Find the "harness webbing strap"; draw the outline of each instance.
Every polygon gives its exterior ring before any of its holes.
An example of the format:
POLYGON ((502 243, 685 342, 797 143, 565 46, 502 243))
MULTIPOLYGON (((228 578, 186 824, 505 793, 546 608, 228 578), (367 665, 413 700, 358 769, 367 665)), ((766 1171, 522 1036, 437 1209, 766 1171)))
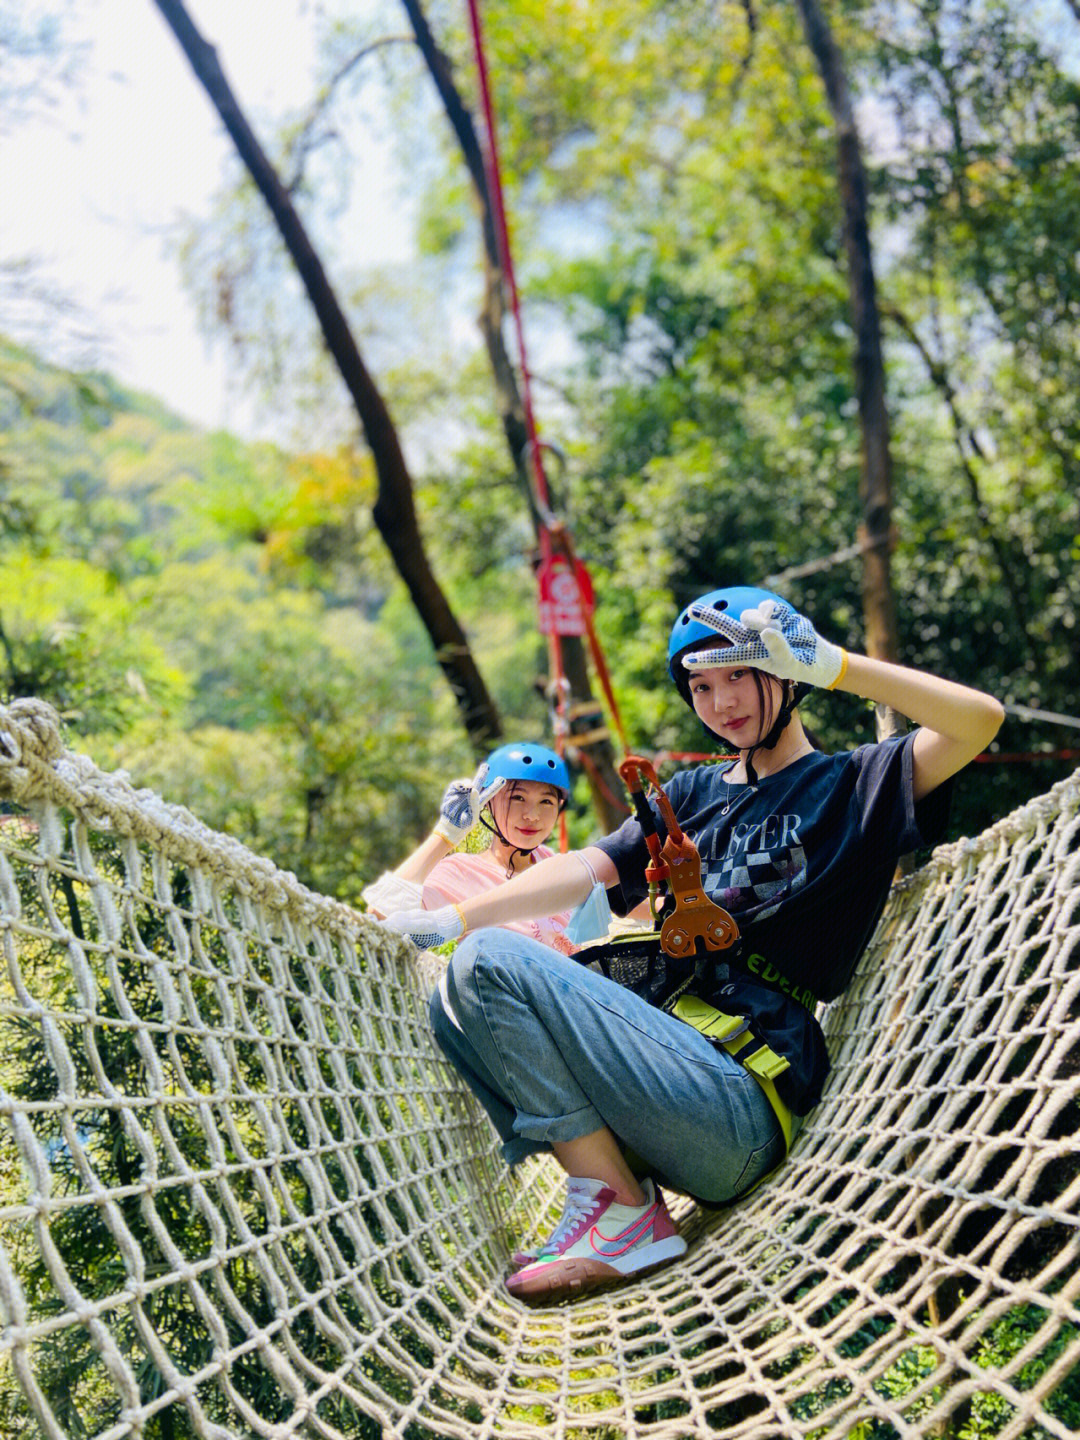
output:
POLYGON ((785 1140, 785 1153, 790 1150, 793 1130, 792 1113, 776 1091, 775 1078, 790 1068, 790 1062, 755 1035, 748 1017, 722 1012, 695 996, 683 994, 671 1006, 671 1013, 690 1025, 722 1048, 749 1071, 759 1083, 775 1114, 785 1140))

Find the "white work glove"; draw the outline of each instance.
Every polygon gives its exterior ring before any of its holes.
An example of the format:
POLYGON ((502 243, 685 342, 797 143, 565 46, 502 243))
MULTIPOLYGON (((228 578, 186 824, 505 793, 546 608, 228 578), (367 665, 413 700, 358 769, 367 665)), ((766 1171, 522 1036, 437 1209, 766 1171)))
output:
POLYGON ((465 925, 459 910, 456 906, 450 905, 433 911, 423 909, 400 911, 387 916, 378 923, 384 928, 408 938, 420 949, 430 949, 464 935, 465 925))
POLYGON ((473 779, 464 778, 452 781, 445 791, 441 804, 439 817, 432 830, 447 841, 452 847, 456 847, 478 823, 482 809, 506 784, 505 777, 498 777, 485 787, 484 782, 488 767, 486 762, 480 766, 473 779))
POLYGON ((789 605, 766 599, 757 607, 743 611, 738 622, 723 612, 708 606, 691 605, 689 612, 692 618, 710 627, 731 642, 729 646, 696 652, 684 658, 683 665, 689 669, 716 667, 752 666, 780 678, 829 689, 835 688, 848 666, 846 651, 819 636, 810 621, 789 605))

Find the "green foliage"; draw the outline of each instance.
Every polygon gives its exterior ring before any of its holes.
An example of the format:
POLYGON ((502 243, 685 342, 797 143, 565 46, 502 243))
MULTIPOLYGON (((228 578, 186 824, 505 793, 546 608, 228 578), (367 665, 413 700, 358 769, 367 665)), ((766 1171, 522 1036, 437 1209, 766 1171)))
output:
MULTIPOLYGON (((579 550, 593 563, 602 602, 598 619, 634 731, 654 745, 698 749, 703 737, 664 685, 661 650, 670 619, 687 598, 728 578, 774 584, 845 645, 863 643, 859 560, 829 561, 858 538, 861 457, 831 120, 791 6, 756 11, 753 33, 741 7, 620 6, 622 46, 603 46, 614 20, 605 6, 540 8, 526 0, 502 0, 487 23, 512 210, 519 218, 529 296, 560 306, 577 345, 564 386, 575 398, 570 508, 579 550), (578 217, 589 242, 538 257, 534 238, 550 214, 565 233, 578 217), (592 89, 577 83, 578 63, 592 65, 592 89)), ((986 687, 1011 704, 1080 714, 1075 419, 1077 273, 1069 223, 1077 188, 1076 85, 1032 34, 1022 6, 995 0, 983 5, 849 6, 833 18, 860 111, 874 192, 875 256, 888 350, 897 542, 893 565, 903 661, 986 687)), ((1074 761, 975 766, 960 786, 953 833, 972 832, 1063 775, 1074 761)), ((867 708, 814 696, 804 708, 827 747, 872 738, 867 708)), ((1039 754, 1076 744, 1076 731, 1010 717, 997 749, 1039 754)))
MULTIPOLYGON (((1015 1307, 993 1324, 982 1337, 976 1358, 977 1365, 988 1370, 1008 1370, 1013 1387, 1021 1393, 1031 1390, 1076 1340, 1080 1330, 1068 1323, 1048 1328, 1048 1312, 1032 1305, 1015 1307), (1049 1329, 1039 1350, 1019 1368, 1013 1369, 1014 1358, 1049 1329)), ((1014 1410, 1003 1397, 990 1390, 973 1395, 969 1418, 957 1431, 957 1440, 986 1440, 999 1433, 1013 1416, 1014 1410)), ((1047 1412, 1057 1420, 1065 1431, 1074 1433, 1080 1425, 1080 1373, 1073 1371, 1054 1387, 1043 1403, 1047 1412)), ((1047 1432, 1039 1426, 1024 1433, 1032 1440, 1041 1440, 1047 1432)))
POLYGON ((23 351, 6 346, 0 352, 3 456, 26 523, 0 534, 0 685, 6 698, 33 694, 54 703, 70 728, 70 742, 103 764, 126 767, 136 780, 257 848, 310 885, 355 901, 365 881, 395 863, 428 826, 449 771, 468 768, 467 748, 457 732, 450 696, 430 681, 430 645, 370 534, 370 487, 348 456, 294 461, 265 446, 245 447, 228 436, 193 433, 156 405, 97 376, 73 376, 40 364, 23 351))
POLYGON ((129 597, 113 590, 95 566, 83 561, 40 556, 20 545, 9 549, 0 572, 0 653, 3 663, 4 689, 8 697, 36 695, 50 700, 67 721, 82 732, 121 731, 147 711, 178 714, 185 694, 185 678, 171 663, 160 644, 135 632, 135 609, 129 597))
MULTIPOLYGON (((859 538, 862 454, 833 122, 794 7, 705 7, 640 0, 628 6, 501 0, 484 8, 485 40, 540 429, 571 457, 555 493, 600 592, 598 623, 635 747, 699 748, 698 729, 666 687, 661 654, 669 619, 690 596, 727 578, 773 582, 845 644, 862 645, 859 538)), ((831 16, 857 104, 872 195, 874 261, 885 328, 897 533, 893 564, 902 660, 987 687, 1009 703, 1072 714, 1080 710, 1075 425, 1077 272, 1068 237, 1077 203, 1076 84, 1014 0, 967 5, 918 0, 900 11, 856 2, 831 16)), ((469 349, 447 295, 471 307, 481 284, 463 169, 426 81, 398 46, 373 47, 380 17, 326 19, 324 69, 337 78, 319 96, 320 115, 347 133, 372 86, 374 57, 395 86, 393 116, 419 192, 423 261, 401 274, 350 278, 349 301, 396 409, 426 463, 416 489, 425 534, 512 729, 546 726, 535 688, 546 666, 532 632, 531 517, 515 482, 477 343, 469 349)), ((1039 758, 977 768, 963 783, 954 829, 972 831, 1060 777, 1070 761, 1039 758)), ((240 192, 221 212, 245 238, 241 285, 249 306, 261 287, 275 324, 269 357, 287 344, 275 265, 255 242, 249 201, 240 192)), ((473 54, 459 9, 435 3, 426 12, 477 118, 473 54)), ((813 697, 806 712, 829 747, 872 736, 866 707, 813 697)), ((307 583, 325 587, 327 570, 364 546, 345 522, 311 527, 307 583)), ((1010 717, 999 750, 1047 756, 1075 741, 1074 731, 1010 717)), ((307 406, 317 384, 283 367, 278 388, 307 406)), ((292 329, 292 356, 307 347, 292 329)))

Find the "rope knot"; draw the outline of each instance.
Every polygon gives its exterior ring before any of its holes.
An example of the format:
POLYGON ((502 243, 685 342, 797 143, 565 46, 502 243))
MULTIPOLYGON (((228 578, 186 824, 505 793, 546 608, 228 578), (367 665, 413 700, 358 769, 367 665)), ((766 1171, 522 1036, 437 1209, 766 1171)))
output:
POLYGON ((65 751, 60 729, 60 717, 52 705, 38 698, 28 697, 15 700, 1 711, 18 734, 14 735, 5 727, 5 749, 12 760, 32 755, 49 764, 60 758, 65 751), (12 753, 12 741, 18 754, 12 753))

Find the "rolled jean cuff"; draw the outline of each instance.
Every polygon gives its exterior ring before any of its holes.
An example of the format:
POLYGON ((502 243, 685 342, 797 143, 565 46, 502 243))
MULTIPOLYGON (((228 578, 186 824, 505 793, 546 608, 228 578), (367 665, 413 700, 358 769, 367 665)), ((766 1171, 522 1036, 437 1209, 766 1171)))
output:
POLYGON ((550 1153, 550 1145, 545 1142, 531 1140, 524 1137, 516 1137, 503 1142, 500 1148, 502 1156, 507 1165, 513 1167, 533 1155, 550 1153))
POLYGON ((554 1117, 539 1116, 517 1111, 514 1116, 513 1129, 516 1137, 542 1142, 546 1149, 553 1143, 571 1141, 592 1133, 603 1128, 604 1123, 598 1112, 591 1106, 585 1106, 565 1115, 554 1117))

